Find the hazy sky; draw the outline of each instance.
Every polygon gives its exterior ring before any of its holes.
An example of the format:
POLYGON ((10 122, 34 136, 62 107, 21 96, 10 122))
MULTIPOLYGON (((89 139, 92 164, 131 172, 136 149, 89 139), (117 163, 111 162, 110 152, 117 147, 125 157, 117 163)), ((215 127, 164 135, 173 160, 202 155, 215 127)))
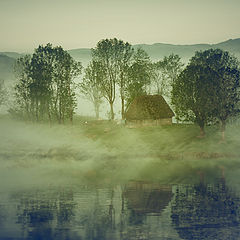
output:
POLYGON ((178 44, 207 43, 215 43, 227 40, 230 38, 240 38, 240 0, 8 0, 0 0, 0 51, 18 51, 20 52, 31 51, 40 44, 44 44, 50 42, 56 45, 60 45, 67 49, 90 47, 94 47, 100 39, 116 37, 133 44, 142 43, 146 43, 150 44, 158 42, 178 44))

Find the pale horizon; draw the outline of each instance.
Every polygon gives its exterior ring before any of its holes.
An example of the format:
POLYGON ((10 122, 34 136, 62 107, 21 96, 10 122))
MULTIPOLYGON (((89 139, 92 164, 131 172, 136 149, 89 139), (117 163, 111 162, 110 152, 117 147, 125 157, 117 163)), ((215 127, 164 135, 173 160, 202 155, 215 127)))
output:
POLYGON ((49 42, 54 45, 59 45, 68 50, 82 48, 93 48, 102 39, 115 37, 128 42, 133 45, 140 44, 148 44, 161 43, 179 45, 206 44, 215 44, 240 37, 240 29, 238 25, 240 21, 239 8, 240 10, 240 1, 236 0, 213 0, 209 1, 205 0, 200 1, 190 0, 147 0, 136 0, 128 1, 104 0, 100 1, 94 0, 54 0, 50 1, 44 0, 40 1, 34 0, 0 0, 0 27, 1 31, 0 46, 0 51, 31 52, 40 45, 44 45, 49 42))
MULTIPOLYGON (((152 42, 147 43, 143 42, 136 43, 132 43, 128 41, 125 42, 129 42, 132 45, 138 45, 143 44, 148 45, 161 44, 181 46, 188 45, 202 45, 207 44, 212 45, 228 41, 229 40, 231 40, 240 39, 240 37, 235 37, 237 38, 230 38, 221 40, 223 41, 211 42, 204 42, 186 43, 180 43, 182 44, 167 42, 152 42)), ((48 43, 50 43, 52 44, 52 42, 43 42, 45 43, 40 43, 33 48, 28 50, 22 51, 15 51, 17 50, 9 51, 8 49, 4 50, 0 50, 0 52, 11 52, 24 53, 33 52, 35 48, 36 48, 40 45, 44 45, 48 43)), ((93 46, 88 47, 84 47, 80 46, 81 47, 68 48, 64 48, 63 45, 57 44, 53 44, 55 46, 62 46, 65 50, 70 51, 68 50, 83 49, 90 49, 95 47, 97 43, 96 41, 96 44, 93 46)), ((126 41, 125 40, 121 38, 117 38, 122 40, 126 41)), ((99 41, 101 40, 103 39, 99 39, 99 41)), ((110 38, 115 38, 113 37, 112 37, 110 38)))

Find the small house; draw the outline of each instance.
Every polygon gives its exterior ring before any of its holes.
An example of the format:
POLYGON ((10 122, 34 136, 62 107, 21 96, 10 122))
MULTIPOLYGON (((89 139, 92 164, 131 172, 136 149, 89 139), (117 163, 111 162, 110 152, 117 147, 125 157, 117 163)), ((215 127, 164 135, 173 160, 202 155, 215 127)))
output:
POLYGON ((125 115, 126 119, 126 125, 134 127, 143 126, 165 125, 169 125, 172 124, 172 118, 174 115, 173 111, 171 109, 165 100, 161 95, 143 95, 145 96, 140 96, 135 98, 128 108, 125 115))

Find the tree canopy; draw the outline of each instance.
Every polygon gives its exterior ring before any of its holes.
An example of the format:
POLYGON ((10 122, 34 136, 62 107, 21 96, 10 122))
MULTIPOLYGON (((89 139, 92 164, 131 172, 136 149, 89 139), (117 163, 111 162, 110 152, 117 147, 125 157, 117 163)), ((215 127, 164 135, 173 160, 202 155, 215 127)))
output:
POLYGON ((152 82, 154 86, 155 90, 157 94, 170 98, 173 83, 177 78, 183 69, 183 64, 179 55, 171 54, 169 56, 165 56, 162 60, 153 63, 153 71, 152 82))
POLYGON ((52 47, 51 43, 45 46, 40 46, 34 51, 33 55, 27 55, 18 59, 15 66, 15 71, 18 81, 15 88, 16 92, 16 105, 12 112, 16 112, 25 118, 35 121, 39 121, 48 118, 50 122, 55 119, 60 123, 64 122, 67 117, 71 122, 76 105, 74 78, 80 74, 82 68, 81 63, 74 61, 70 55, 60 47, 52 47))
POLYGON ((135 53, 133 57, 133 61, 131 65, 128 70, 128 80, 127 85, 125 91, 127 102, 127 108, 134 99, 135 97, 148 94, 147 93, 147 87, 150 86, 151 82, 152 74, 152 64, 149 56, 143 49, 139 48, 138 48, 135 53))
POLYGON ((126 43, 121 40, 115 39, 108 39, 102 40, 98 42, 96 48, 92 50, 93 57, 94 61, 100 62, 102 66, 105 70, 105 76, 103 77, 101 82, 102 88, 103 97, 107 100, 110 105, 110 111, 111 119, 114 119, 114 114, 113 105, 116 98, 116 89, 117 83, 120 90, 120 94, 122 106, 122 117, 124 117, 124 112, 125 90, 127 78, 127 70, 131 61, 133 53, 133 49, 130 44, 126 42, 126 43))
POLYGON ((4 103, 6 99, 6 89, 4 87, 4 80, 0 79, 0 107, 3 103, 4 105, 4 103))
POLYGON ((178 117, 183 120, 194 121, 200 126, 202 134, 204 133, 204 127, 207 123, 219 120, 222 124, 222 131, 224 132, 226 121, 229 117, 236 115, 239 111, 239 78, 240 74, 239 69, 239 63, 235 57, 231 56, 228 52, 218 49, 209 49, 209 50, 197 52, 190 62, 173 84, 172 97, 172 102, 175 107, 175 110, 178 117))

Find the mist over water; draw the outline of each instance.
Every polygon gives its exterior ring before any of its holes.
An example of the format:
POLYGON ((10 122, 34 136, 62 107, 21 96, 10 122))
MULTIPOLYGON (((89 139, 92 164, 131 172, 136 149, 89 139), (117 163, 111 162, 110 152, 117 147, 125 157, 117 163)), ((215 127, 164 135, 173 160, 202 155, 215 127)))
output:
POLYGON ((239 181, 239 138, 236 130, 240 127, 236 125, 229 125, 226 132, 226 143, 219 143, 220 135, 217 127, 207 129, 206 139, 196 139, 199 130, 196 126, 179 125, 133 129, 107 121, 88 121, 84 119, 76 119, 73 125, 56 125, 25 123, 1 117, 0 122, 0 195, 0 238, 21 239, 239 239, 239 181))

